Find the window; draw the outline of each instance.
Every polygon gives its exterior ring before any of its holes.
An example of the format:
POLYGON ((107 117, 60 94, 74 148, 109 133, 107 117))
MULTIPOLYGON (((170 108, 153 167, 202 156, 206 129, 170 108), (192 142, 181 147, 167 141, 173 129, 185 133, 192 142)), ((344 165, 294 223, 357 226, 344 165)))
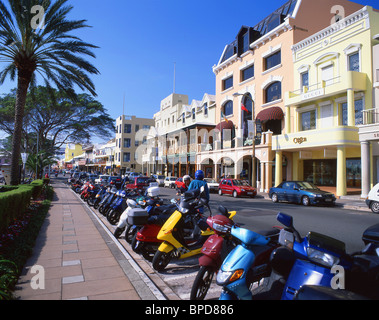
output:
POLYGON ((232 87, 233 87, 233 76, 230 77, 222 81, 222 89, 223 91, 228 89, 232 87))
POLYGON ((242 82, 246 80, 254 77, 254 65, 251 66, 245 69, 241 70, 241 82, 242 82))
POLYGON ((123 153, 123 162, 130 162, 130 153, 123 153))
POLYGON ((328 86, 333 84, 333 65, 329 65, 329 66, 322 68, 322 81, 325 81, 325 86, 328 86))
POLYGON ((242 41, 243 41, 242 45, 243 53, 249 50, 249 32, 246 32, 242 37, 242 41))
POLYGON ((360 70, 359 55, 358 51, 357 53, 352 54, 348 56, 349 70, 350 71, 354 71, 359 72, 360 70))
POLYGON ((223 112, 225 116, 233 115, 233 102, 230 100, 226 102, 223 108, 223 112))
POLYGON ((248 94, 243 98, 242 102, 243 106, 249 111, 242 109, 242 116, 243 130, 244 146, 246 141, 249 137, 249 133, 253 124, 252 119, 252 114, 253 116, 252 110, 253 104, 252 99, 250 94, 248 94))
POLYGON ((264 59, 264 69, 265 71, 270 69, 280 64, 281 64, 281 51, 279 51, 265 58, 264 59))
POLYGON ((139 130, 139 125, 137 125, 139 124, 135 125, 135 132, 138 132, 139 130))
POLYGON ((124 129, 124 133, 131 133, 131 124, 125 124, 124 129))
MULTIPOLYGON (((359 125, 363 124, 363 99, 360 99, 355 101, 355 125, 359 125)), ((342 125, 347 126, 348 124, 348 120, 347 103, 345 102, 346 103, 342 103, 341 107, 342 111, 342 125)))
POLYGON ((124 141, 124 148, 130 148, 131 144, 131 139, 129 138, 125 138, 124 141))
POLYGON ((203 106, 204 110, 204 114, 205 116, 208 115, 208 106, 206 102, 203 106))
POLYGON ((194 121, 196 116, 195 113, 195 108, 193 108, 192 111, 192 118, 194 121))
POLYGON ((183 113, 182 116, 182 123, 185 124, 185 113, 183 113))
POLYGON ((301 74, 301 89, 303 92, 303 87, 309 88, 309 73, 308 71, 301 74))
POLYGON ((265 91, 265 103, 268 103, 273 101, 278 100, 282 98, 281 82, 277 81, 268 86, 265 91))
POLYGON ((316 129, 316 110, 312 110, 310 111, 301 113, 301 131, 304 131, 316 129))

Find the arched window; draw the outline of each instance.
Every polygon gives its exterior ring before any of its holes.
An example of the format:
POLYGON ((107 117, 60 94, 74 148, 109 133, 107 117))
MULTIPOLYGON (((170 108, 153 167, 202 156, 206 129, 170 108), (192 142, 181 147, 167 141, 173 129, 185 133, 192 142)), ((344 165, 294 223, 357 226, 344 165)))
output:
POLYGON ((242 111, 242 122, 243 134, 244 144, 247 139, 249 135, 249 122, 251 127, 252 123, 250 121, 254 120, 253 119, 253 111, 252 113, 253 107, 253 103, 251 95, 249 93, 245 95, 244 96, 242 100, 242 107, 241 105, 242 111))
POLYGON ((281 83, 280 80, 269 85, 265 90, 265 103, 268 103, 277 100, 281 99, 282 97, 281 83))
POLYGON ((228 101, 224 104, 223 110, 223 114, 226 116, 233 115, 233 102, 230 100, 228 101))

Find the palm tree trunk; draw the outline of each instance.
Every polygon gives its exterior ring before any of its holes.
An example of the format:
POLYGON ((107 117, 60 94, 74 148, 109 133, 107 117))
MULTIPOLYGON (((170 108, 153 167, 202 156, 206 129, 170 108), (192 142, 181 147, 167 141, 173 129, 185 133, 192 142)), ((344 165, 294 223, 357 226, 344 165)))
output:
POLYGON ((15 112, 15 116, 14 131, 12 143, 11 169, 11 185, 18 185, 20 182, 20 167, 19 163, 20 159, 21 144, 23 121, 24 113, 27 94, 28 89, 31 79, 32 74, 30 71, 20 70, 18 72, 18 82, 16 99, 15 112))

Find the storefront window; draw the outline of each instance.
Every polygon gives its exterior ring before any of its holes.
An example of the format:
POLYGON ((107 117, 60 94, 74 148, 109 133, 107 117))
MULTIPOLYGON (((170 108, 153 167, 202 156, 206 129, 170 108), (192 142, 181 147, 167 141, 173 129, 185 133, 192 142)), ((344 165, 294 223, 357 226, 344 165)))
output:
POLYGON ((336 171, 337 173, 336 164, 336 160, 304 160, 304 180, 312 183, 318 186, 336 186, 336 171))
POLYGON ((360 188, 361 186, 361 159, 347 159, 346 166, 347 183, 347 187, 355 187, 360 188))
POLYGON ((305 112, 301 113, 301 130, 304 131, 316 129, 316 112, 315 110, 311 110, 313 111, 305 112))
MULTIPOLYGON (((363 124, 363 99, 360 99, 355 101, 355 123, 356 125, 360 125, 363 124)), ((348 124, 348 120, 347 103, 342 103, 341 107, 342 111, 342 125, 347 126, 348 124)))

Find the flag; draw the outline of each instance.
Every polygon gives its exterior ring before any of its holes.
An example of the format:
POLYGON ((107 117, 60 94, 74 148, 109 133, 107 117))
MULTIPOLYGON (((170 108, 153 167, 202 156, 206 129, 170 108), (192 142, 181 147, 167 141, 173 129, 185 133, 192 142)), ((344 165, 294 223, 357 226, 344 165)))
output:
POLYGON ((223 113, 224 112, 221 112, 221 116, 224 120, 225 121, 228 123, 229 121, 225 116, 223 113))
POLYGON ((241 109, 249 113, 249 110, 243 105, 245 104, 241 104, 241 109))

